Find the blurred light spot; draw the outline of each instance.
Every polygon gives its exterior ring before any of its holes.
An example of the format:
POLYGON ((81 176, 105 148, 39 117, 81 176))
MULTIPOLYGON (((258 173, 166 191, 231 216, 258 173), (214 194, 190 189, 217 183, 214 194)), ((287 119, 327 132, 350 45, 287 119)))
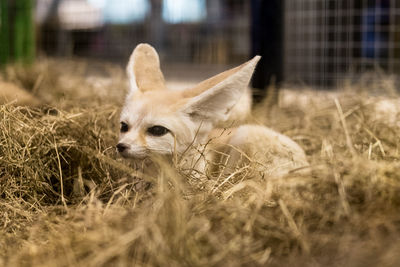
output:
POLYGON ((206 0, 163 0, 163 10, 162 12, 163 18, 166 22, 176 24, 174 23, 194 22, 198 22, 206 18, 207 13, 206 6, 206 0))
POLYGON ((106 1, 108 0, 88 0, 91 4, 99 8, 104 8, 106 4, 106 1))
POLYGON ((125 24, 133 22, 143 21, 149 13, 150 9, 150 5, 148 0, 89 0, 89 2, 98 7, 103 9, 104 19, 106 23, 119 24, 125 24))

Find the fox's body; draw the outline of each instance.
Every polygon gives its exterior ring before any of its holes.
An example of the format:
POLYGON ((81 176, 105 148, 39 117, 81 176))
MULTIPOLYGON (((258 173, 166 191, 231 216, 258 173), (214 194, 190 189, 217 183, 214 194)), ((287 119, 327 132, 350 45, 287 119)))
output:
POLYGON ((149 45, 141 44, 134 50, 127 68, 131 89, 127 97, 121 116, 121 135, 117 149, 124 157, 141 159, 154 155, 163 155, 172 159, 173 155, 181 156, 183 164, 200 172, 204 172, 221 163, 225 165, 224 171, 232 171, 238 163, 249 161, 256 161, 260 169, 265 173, 276 176, 281 176, 296 168, 307 165, 307 161, 303 150, 293 141, 289 138, 263 126, 253 125, 244 125, 234 128, 217 129, 217 127, 229 119, 233 114, 238 117, 247 110, 237 106, 238 101, 245 96, 248 84, 259 58, 258 56, 238 67, 222 73, 207 80, 192 88, 180 91, 167 89, 160 69, 158 56, 155 50, 149 45))
POLYGON ((249 163, 251 160, 254 164, 251 166, 258 171, 270 176, 278 177, 286 174, 291 170, 303 167, 308 165, 303 149, 296 143, 288 137, 261 125, 248 125, 244 124, 236 128, 226 129, 215 129, 210 137, 210 149, 211 153, 206 153, 209 157, 207 161, 216 164, 223 163, 228 171, 231 171, 238 166, 249 163))

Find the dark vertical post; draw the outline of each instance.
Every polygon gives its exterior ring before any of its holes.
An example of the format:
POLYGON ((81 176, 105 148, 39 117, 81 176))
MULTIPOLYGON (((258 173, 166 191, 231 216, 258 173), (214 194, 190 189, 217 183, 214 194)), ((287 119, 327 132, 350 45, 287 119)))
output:
POLYGON ((283 79, 283 40, 284 22, 283 18, 284 14, 284 0, 251 0, 251 11, 252 15, 251 22, 251 41, 252 39, 251 53, 253 56, 258 55, 262 56, 253 76, 252 86, 260 93, 256 92, 253 95, 255 102, 261 101, 265 96, 274 98, 277 96, 276 91, 271 92, 267 92, 268 88, 272 88, 277 91, 283 79))
POLYGON ((152 45, 158 50, 162 51, 164 43, 164 22, 162 16, 162 9, 163 1, 161 0, 151 0, 151 20, 149 24, 150 37, 152 45))

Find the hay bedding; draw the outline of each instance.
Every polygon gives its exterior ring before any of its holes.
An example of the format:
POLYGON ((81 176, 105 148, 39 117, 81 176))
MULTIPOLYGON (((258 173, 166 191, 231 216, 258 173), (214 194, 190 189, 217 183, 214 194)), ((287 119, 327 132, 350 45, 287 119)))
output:
POLYGON ((392 108, 399 97, 371 96, 370 89, 388 85, 374 84, 360 92, 323 93, 284 91, 279 106, 274 108, 257 107, 252 120, 264 123, 292 137, 305 149, 312 166, 310 175, 293 174, 283 179, 264 179, 251 172, 239 171, 238 177, 229 180, 210 177, 193 178, 161 162, 163 172, 156 177, 144 177, 151 185, 137 178, 136 168, 118 158, 113 148, 118 135, 118 117, 125 86, 123 73, 119 68, 98 64, 93 67, 81 62, 46 61, 36 65, 34 69, 9 68, 3 75, 3 79, 34 90, 34 94, 50 106, 33 109, 8 105, 0 105, 0 265, 12 266, 249 266, 396 266, 400 261, 400 183, 398 110, 391 108, 388 115, 379 103, 389 101, 392 108), (55 68, 62 63, 63 69, 55 68))

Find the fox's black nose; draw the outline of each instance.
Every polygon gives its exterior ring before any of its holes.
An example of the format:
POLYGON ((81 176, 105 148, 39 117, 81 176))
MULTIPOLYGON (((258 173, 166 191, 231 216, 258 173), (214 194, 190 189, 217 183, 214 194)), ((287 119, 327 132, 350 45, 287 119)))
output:
POLYGON ((128 145, 127 145, 123 143, 118 143, 116 146, 118 152, 122 153, 122 152, 128 148, 128 145))

